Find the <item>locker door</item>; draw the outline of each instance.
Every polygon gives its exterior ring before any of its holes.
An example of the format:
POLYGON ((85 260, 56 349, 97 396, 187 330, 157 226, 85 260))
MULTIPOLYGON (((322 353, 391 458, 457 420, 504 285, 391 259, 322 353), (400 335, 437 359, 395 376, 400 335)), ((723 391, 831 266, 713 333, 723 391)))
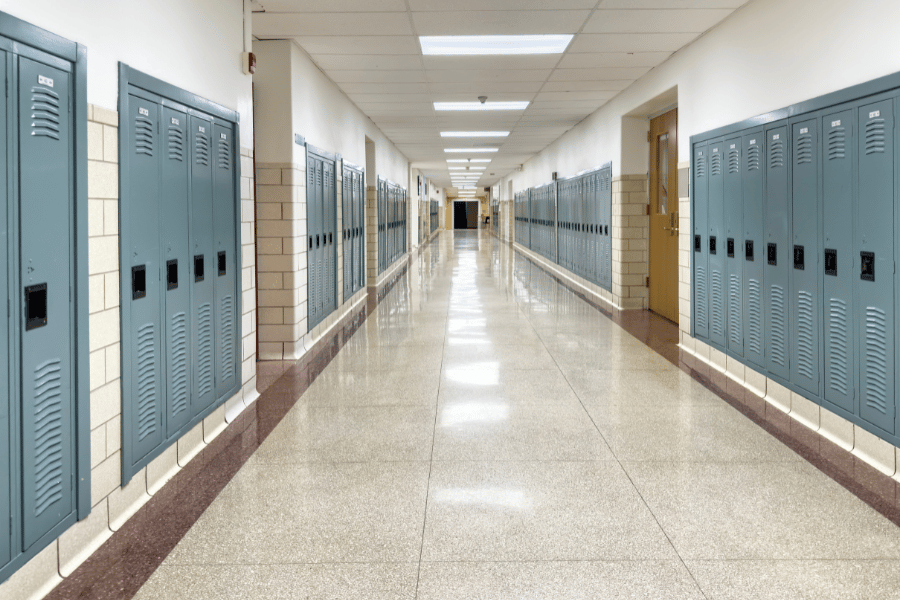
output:
POLYGON ((791 370, 791 382, 818 396, 820 368, 819 336, 821 317, 819 289, 818 198, 818 171, 819 159, 818 134, 815 119, 792 123, 792 236, 791 337, 792 341, 791 370))
POLYGON ((358 216, 357 220, 358 236, 357 244, 358 250, 357 256, 358 266, 358 289, 363 289, 366 285, 366 257, 365 244, 366 224, 365 213, 366 193, 365 178, 363 172, 357 176, 358 194, 358 216))
POLYGON ((130 396, 125 399, 131 408, 129 422, 122 424, 130 430, 125 439, 130 439, 132 464, 137 462, 162 442, 164 436, 163 425, 164 400, 163 396, 161 347, 165 329, 161 323, 160 261, 160 155, 162 148, 159 125, 160 109, 158 104, 137 96, 130 96, 127 119, 129 124, 129 199, 131 243, 129 248, 131 272, 121 274, 131 279, 130 292, 122 301, 130 304, 130 365, 131 375, 130 396))
POLYGON ((352 175, 349 170, 343 169, 341 214, 342 230, 341 234, 342 260, 342 301, 346 302, 352 294, 353 283, 352 262, 352 214, 353 186, 352 175))
POLYGON ((214 174, 214 194, 213 217, 216 257, 216 273, 214 290, 216 309, 215 339, 216 343, 216 398, 221 399, 238 384, 239 342, 237 338, 237 292, 238 270, 236 230, 235 163, 238 158, 232 127, 214 124, 214 136, 217 152, 214 174))
POLYGON ((742 228, 742 158, 741 154, 742 146, 741 136, 725 140, 725 153, 726 165, 724 179, 725 234, 725 254, 727 285, 727 349, 739 357, 744 356, 743 321, 743 258, 740 248, 742 228))
POLYGON ((318 162, 308 153, 307 162, 307 218, 308 240, 307 270, 308 280, 307 302, 308 308, 308 329, 311 330, 318 322, 318 247, 320 243, 319 219, 317 209, 318 204, 317 197, 319 192, 317 183, 318 173, 318 162))
POLYGON ((193 340, 195 360, 193 370, 192 399, 192 415, 198 415, 215 401, 215 374, 214 289, 215 269, 213 225, 213 176, 211 158, 212 125, 210 121, 196 116, 189 116, 189 140, 191 151, 190 159, 191 177, 191 238, 192 242, 191 257, 191 307, 193 318, 193 340))
POLYGON ((72 329, 73 316, 70 291, 71 227, 70 216, 74 207, 70 75, 65 72, 19 57, 19 110, 20 276, 23 298, 21 321, 21 432, 23 548, 27 549, 74 510, 74 421, 71 377, 72 329))
POLYGON ((164 283, 161 287, 163 296, 165 364, 164 380, 166 384, 166 437, 170 437, 190 420, 191 359, 193 352, 190 336, 191 326, 191 307, 189 275, 190 244, 189 240, 188 167, 189 152, 186 146, 188 123, 187 114, 163 106, 161 134, 165 137, 160 149, 162 170, 161 185, 161 217, 162 251, 160 264, 163 268, 164 283))
POLYGON ((764 133, 760 131, 743 135, 742 144, 742 196, 743 242, 735 251, 743 256, 743 274, 744 304, 743 308, 744 356, 748 361, 763 369, 766 367, 765 358, 765 341, 764 272, 765 258, 763 238, 764 222, 763 189, 762 169, 764 133))
MULTIPOLYGON (((8 563, 11 557, 12 536, 10 515, 12 514, 11 501, 11 446, 12 441, 9 368, 10 362, 10 342, 9 319, 0 319, 0 350, 6 358, 0 362, 0 567, 8 563)), ((8 261, 8 223, 7 218, 9 179, 7 147, 8 139, 7 123, 8 113, 7 104, 8 100, 5 94, 0 96, 0 298, 9 298, 10 277, 7 269, 8 261)), ((8 53, 0 51, 0 80, 6 81, 8 53)))
POLYGON ((824 321, 824 399, 853 413, 856 384, 853 286, 856 275, 853 270, 854 260, 853 225, 854 219, 853 172, 856 145, 852 109, 845 109, 822 117, 823 146, 822 169, 823 225, 824 321))
POLYGON ((323 236, 323 244, 325 271, 324 286, 324 307, 323 318, 332 312, 336 306, 336 247, 334 238, 336 231, 336 181, 335 164, 330 161, 323 161, 324 184, 323 197, 324 220, 325 230, 323 236))
POLYGON ((692 219, 693 233, 693 295, 692 299, 694 336, 701 339, 709 339, 709 294, 708 223, 709 206, 708 201, 708 143, 694 144, 693 155, 693 215, 692 219))
POLYGON ((788 335, 789 327, 788 298, 790 282, 790 266, 791 254, 788 250, 789 236, 788 172, 787 165, 787 126, 779 126, 766 130, 766 147, 765 242, 766 246, 761 257, 765 260, 766 344, 767 371, 786 380, 790 378, 789 363, 790 352, 788 335))
POLYGON ((860 262, 859 275, 857 280, 859 357, 860 417, 893 435, 895 428, 894 283, 894 176, 894 125, 892 100, 886 100, 861 105, 858 112, 859 150, 859 188, 857 210, 857 234, 854 239, 860 262))
POLYGON ((709 256, 709 340, 723 349, 726 343, 726 323, 727 313, 725 285, 725 264, 726 250, 724 208, 724 188, 725 156, 724 139, 709 142, 709 182, 708 200, 709 220, 708 224, 709 256))

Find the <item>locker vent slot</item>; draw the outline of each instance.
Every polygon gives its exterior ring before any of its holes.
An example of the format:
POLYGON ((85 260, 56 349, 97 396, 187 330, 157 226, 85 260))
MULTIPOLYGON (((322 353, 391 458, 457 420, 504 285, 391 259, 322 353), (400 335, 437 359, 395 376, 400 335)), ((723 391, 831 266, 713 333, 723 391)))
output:
POLYGON ((835 127, 829 131, 828 140, 828 159, 831 160, 842 159, 846 157, 846 132, 844 127, 835 127))
POLYGON ((866 314, 866 346, 865 350, 866 398, 867 406, 887 415, 887 337, 886 316, 885 312, 875 307, 867 307, 866 314))
POLYGON ((809 133, 800 135, 797 139, 795 152, 796 160, 796 164, 807 164, 812 162, 812 137, 809 133))
POLYGON ((228 140, 220 138, 218 142, 218 166, 222 169, 230 169, 231 163, 231 148, 228 140))
POLYGON ((60 114, 59 95, 47 88, 35 86, 32 90, 31 120, 32 136, 41 136, 59 140, 60 130, 60 114))
POLYGON ((729 150, 728 158, 728 170, 729 174, 734 174, 739 173, 739 153, 736 148, 729 150))
POLYGON ((748 147, 747 154, 747 170, 749 171, 760 170, 760 147, 757 145, 753 145, 748 147))
POLYGON ((155 410, 157 402, 156 391, 156 332, 154 323, 149 323, 139 327, 137 339, 138 381, 138 403, 137 410, 138 440, 142 441, 156 431, 156 419, 155 410))
POLYGON ((720 153, 713 153, 710 158, 710 176, 714 177, 722 174, 722 158, 720 153))
POLYGON ((769 168, 772 169, 780 168, 784 167, 784 141, 780 140, 773 140, 770 147, 769 162, 769 168))
POLYGON ((61 373, 61 360, 53 359, 38 366, 34 373, 34 389, 35 465, 34 514, 38 516, 63 497, 63 455, 61 373))
POLYGON ((785 311, 784 300, 784 291, 782 287, 777 285, 772 285, 770 291, 770 327, 772 341, 771 354, 772 361, 783 368, 786 364, 784 350, 786 343, 785 311))
POLYGON ((222 298, 220 307, 221 313, 221 332, 222 338, 220 346, 222 365, 221 381, 226 381, 231 378, 233 373, 234 333, 233 296, 229 295, 222 298))
POLYGON ((805 291, 799 291, 797 298, 797 340, 798 372, 807 379, 813 379, 813 356, 814 352, 813 345, 813 298, 811 294, 805 291))
POLYGON ((748 328, 749 347, 752 352, 758 355, 762 355, 762 333, 761 294, 760 285, 758 281, 754 279, 748 279, 748 313, 749 317, 748 328))
POLYGON ((172 415, 176 416, 188 409, 188 402, 189 394, 188 390, 187 347, 187 315, 183 311, 172 316, 171 323, 171 334, 172 372, 170 373, 172 389, 172 415))
POLYGON ((212 307, 210 303, 203 303, 198 310, 198 326, 197 345, 198 359, 197 363, 198 395, 202 397, 211 391, 213 386, 212 321, 212 307))
POLYGON ((711 291, 710 295, 711 313, 711 325, 712 333, 717 336, 724 336, 724 322, 723 307, 724 295, 722 276, 721 272, 714 268, 711 272, 711 291))
POLYGON ((705 162, 702 158, 698 158, 696 161, 695 177, 699 179, 705 177, 706 174, 705 169, 705 162))
POLYGON ((729 312, 728 316, 729 326, 729 335, 731 343, 737 346, 742 345, 740 304, 741 298, 741 283, 739 277, 732 274, 729 278, 729 312))
POLYGON ((195 163, 205 166, 209 166, 209 149, 207 136, 203 133, 197 132, 195 135, 195 163))
POLYGON ((135 120, 135 127, 134 131, 135 141, 135 153, 142 154, 153 157, 154 153, 154 131, 153 122, 148 118, 142 115, 138 115, 135 120))
POLYGON ((849 387, 849 359, 847 351, 849 346, 847 320, 847 304, 840 299, 832 298, 829 305, 829 338, 828 342, 829 350, 829 361, 830 373, 829 388, 846 397, 849 387))
POLYGON ((866 146, 866 155, 885 152, 885 121, 882 117, 869 120, 866 124, 865 142, 866 146))
POLYGON ((170 160, 176 160, 183 163, 184 157, 184 135, 180 127, 174 126, 170 126, 168 129, 168 156, 170 160))
POLYGON ((25 330, 27 331, 47 325, 47 284, 36 284, 38 285, 27 286, 24 291, 25 330))

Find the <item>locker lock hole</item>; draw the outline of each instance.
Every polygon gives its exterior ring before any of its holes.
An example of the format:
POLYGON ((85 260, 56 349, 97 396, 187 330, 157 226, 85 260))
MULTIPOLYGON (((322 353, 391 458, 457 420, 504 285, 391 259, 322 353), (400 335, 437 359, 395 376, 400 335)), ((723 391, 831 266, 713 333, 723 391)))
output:
POLYGON ((864 252, 860 252, 861 260, 861 269, 860 280, 875 282, 875 256, 873 252, 864 252))
POLYGON ((146 295, 146 265, 132 266, 132 294, 133 300, 144 298, 146 295))
POLYGON ((727 238, 727 255, 730 259, 735 257, 735 242, 734 238, 727 238))
POLYGON ((194 272, 195 282, 200 282, 204 280, 205 274, 205 266, 204 255, 194 255, 194 272))
POLYGON ((750 262, 754 261, 754 246, 752 240, 745 240, 745 259, 750 262))
POLYGON ((825 267, 824 265, 825 274, 831 276, 837 276, 837 253, 836 249, 824 249, 824 259, 825 267))
POLYGON ((710 236, 709 241, 709 251, 711 255, 716 255, 717 253, 717 240, 716 236, 710 236))
POLYGON ((694 251, 697 252, 701 252, 702 250, 702 243, 701 236, 699 235, 695 235, 694 238, 694 251))
POLYGON ((227 268, 226 251, 219 251, 217 257, 218 265, 218 275, 222 276, 227 274, 227 268))
POLYGON ((804 270, 805 268, 804 246, 800 245, 795 245, 793 249, 793 263, 794 269, 799 270, 804 270))
POLYGON ((768 264, 772 266, 777 266, 777 244, 773 243, 769 243, 767 247, 767 254, 768 264))
POLYGON ((178 289, 178 259, 168 260, 166 265, 167 283, 167 290, 178 289))
POLYGON ((45 283, 25 287, 24 291, 25 301, 25 327, 26 331, 47 325, 47 284, 45 283))

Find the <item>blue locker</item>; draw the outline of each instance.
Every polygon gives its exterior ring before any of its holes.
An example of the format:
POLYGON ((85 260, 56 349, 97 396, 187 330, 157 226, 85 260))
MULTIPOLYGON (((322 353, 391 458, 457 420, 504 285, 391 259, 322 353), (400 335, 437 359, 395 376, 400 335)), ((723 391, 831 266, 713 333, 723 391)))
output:
POLYGON ((860 262, 857 284, 858 307, 857 312, 859 355, 860 416, 868 422, 891 434, 895 433, 895 397, 894 252, 894 131, 893 104, 889 98, 880 101, 860 104, 858 111, 858 151, 859 185, 856 217, 857 229, 854 240, 858 254, 854 253, 860 262))
POLYGON ((742 195, 742 138, 738 136, 724 140, 726 166, 724 177, 725 256, 727 289, 726 297, 727 331, 727 349, 736 356, 740 357, 744 356, 743 309, 743 264, 744 258, 741 251, 742 215, 743 200, 742 195))
POLYGON ((330 160, 323 163, 324 186, 323 193, 323 223, 324 227, 323 236, 324 270, 324 304, 323 319, 336 309, 337 265, 337 248, 335 239, 337 231, 336 204, 336 161, 330 160))
MULTIPOLYGON (((0 319, 0 350, 6 360, 0 361, 0 566, 7 564, 11 558, 12 551, 11 508, 12 499, 11 460, 16 453, 10 452, 14 437, 11 427, 10 378, 10 333, 8 319, 0 319)), ((0 95, 0 208, 0 248, 0 268, 2 272, 0 279, 0 298, 8 298, 10 289, 8 266, 8 225, 7 216, 9 181, 7 145, 8 140, 7 120, 8 116, 7 95, 0 95)), ((8 53, 0 50, 0 79, 6 82, 8 53)))
POLYGON ((709 340, 709 253, 708 230, 709 226, 708 175, 709 146, 706 142, 693 145, 693 178, 692 182, 693 212, 692 218, 693 238, 692 242, 693 254, 693 293, 692 300, 694 337, 705 340, 709 340))
POLYGON ((322 168, 321 161, 317 161, 307 148, 307 219, 308 241, 307 267, 308 283, 307 287, 308 293, 308 329, 312 330, 321 320, 321 279, 320 274, 321 238, 322 234, 321 221, 322 168))
POLYGON ((357 198, 358 198, 356 219, 357 237, 357 267, 358 271, 357 290, 362 289, 366 286, 366 261, 365 236, 366 228, 365 209, 367 189, 366 189, 364 172, 360 172, 357 176, 357 198))
POLYGON ((191 238, 192 242, 191 259, 191 305, 193 321, 193 340, 195 357, 192 387, 192 416, 200 414, 215 402, 215 370, 216 366, 215 349, 215 294, 216 260, 214 250, 213 217, 213 195, 212 122, 192 114, 189 118, 189 132, 191 180, 191 238))
POLYGON ((819 396, 821 308, 819 285, 819 226, 818 222, 819 206, 818 182, 819 150, 817 124, 816 118, 793 122, 791 126, 792 136, 792 215, 791 340, 792 353, 790 360, 791 382, 814 395, 819 396))
POLYGON ((726 345, 727 323, 726 284, 725 263, 726 253, 725 226, 724 181, 725 171, 725 145, 723 139, 709 141, 708 219, 709 277, 709 340, 723 350, 726 345))
POLYGON ((122 301, 130 304, 130 351, 126 354, 130 358, 131 384, 123 400, 131 409, 130 417, 122 425, 131 433, 124 438, 130 445, 131 464, 137 463, 160 444, 164 437, 164 401, 162 383, 163 362, 161 352, 164 329, 161 323, 160 264, 160 172, 159 153, 163 151, 159 133, 160 106, 157 102, 132 94, 129 100, 129 115, 122 115, 130 122, 127 150, 130 154, 128 179, 130 204, 129 221, 130 240, 129 256, 126 262, 131 272, 122 274, 123 278, 130 277, 130 292, 122 301))
POLYGON ((341 234, 342 252, 342 301, 346 302, 352 295, 353 284, 352 261, 352 215, 353 183, 350 170, 344 165, 342 175, 342 196, 341 209, 342 230, 341 234))
POLYGON ((853 173, 855 161, 856 133, 853 126, 854 117, 852 109, 847 107, 825 114, 821 119, 822 144, 823 264, 823 295, 824 399, 849 412, 854 412, 856 379, 855 358, 854 278, 854 196, 853 173))
POLYGON ((764 131, 758 130, 742 136, 742 213, 744 237, 743 246, 734 250, 743 255, 743 273, 744 285, 743 302, 744 358, 761 369, 765 369, 765 336, 764 273, 765 258, 764 247, 763 157, 764 131))
POLYGON ((223 401, 239 384, 240 341, 237 336, 238 328, 238 273, 239 265, 236 234, 237 219, 235 189, 235 163, 239 160, 232 126, 215 123, 213 132, 216 148, 216 158, 214 168, 213 225, 216 256, 216 273, 214 288, 216 312, 215 334, 216 348, 216 398, 223 401))
POLYGON ((70 73, 19 56, 18 99, 19 149, 19 278, 23 303, 20 317, 21 421, 22 546, 25 551, 73 512, 75 450, 73 389, 72 384, 73 330, 73 297, 70 288, 72 265, 71 243, 73 195, 73 130, 70 73))
POLYGON ((766 346, 767 371, 786 381, 790 379, 789 314, 790 267, 791 253, 788 249, 789 239, 788 150, 788 130, 784 124, 766 129, 766 178, 765 211, 766 218, 765 235, 765 258, 766 346))
POLYGON ((165 137, 160 152, 162 173, 160 190, 162 247, 161 262, 164 277, 163 294, 165 359, 163 380, 166 386, 166 437, 170 437, 189 422, 192 416, 190 402, 192 373, 191 307, 189 273, 190 252, 189 231, 190 216, 188 199, 189 183, 189 150, 186 143, 188 123, 187 114, 183 111, 163 106, 161 134, 165 137))

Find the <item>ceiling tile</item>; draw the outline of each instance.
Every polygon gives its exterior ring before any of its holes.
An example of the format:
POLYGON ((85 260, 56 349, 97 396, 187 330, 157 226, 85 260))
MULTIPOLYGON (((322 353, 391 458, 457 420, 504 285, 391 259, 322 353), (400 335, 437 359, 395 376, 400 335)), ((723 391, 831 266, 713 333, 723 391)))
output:
POLYGON ((380 102, 394 102, 398 103, 407 102, 427 102, 431 98, 430 94, 347 94, 355 103, 380 102))
POLYGON ((599 5, 599 9, 696 9, 737 8, 745 4, 750 0, 602 0, 599 5))
POLYGON ((342 83, 338 85, 349 95, 360 94, 429 94, 429 87, 427 83, 342 83))
POLYGON ((611 80, 636 80, 648 72, 651 69, 647 67, 627 67, 623 68, 613 67, 598 67, 591 69, 557 69, 550 75, 550 81, 588 81, 611 80))
POLYGON ((624 67, 655 67, 663 62, 673 53, 669 51, 664 52, 604 53, 567 53, 560 61, 558 67, 566 69, 573 68, 624 67))
MULTIPOLYGON (((259 0, 266 12, 302 12, 306 13, 325 12, 359 12, 361 5, 360 0, 259 0)), ((364 5, 365 11, 372 12, 389 11, 406 12, 406 0, 365 0, 364 5)), ((254 13, 254 20, 259 15, 265 13, 254 13)))
POLYGON ((676 51, 694 40, 699 35, 692 33, 647 33, 643 34, 580 34, 572 43, 569 50, 574 53, 583 52, 631 52, 654 51, 676 51))
POLYGON ((455 0, 451 3, 444 0, 409 0, 410 10, 417 11, 507 11, 532 10, 562 10, 583 9, 588 10, 593 9, 596 4, 596 0, 554 0, 551 5, 545 0, 455 0))
POLYGON ((535 103, 539 108, 541 102, 596 100, 608 100, 619 93, 616 91, 574 91, 570 92, 541 92, 535 98, 535 103))
POLYGON ((281 36, 285 37, 308 36, 346 36, 348 32, 369 31, 377 31, 385 35, 413 35, 407 14, 393 12, 319 13, 267 13, 255 13, 252 22, 253 34, 259 36, 281 36))
POLYGON ((527 100, 541 89, 544 81, 533 81, 531 82, 481 82, 433 83, 427 84, 431 91, 443 99, 450 95, 465 94, 464 100, 477 100, 478 96, 484 94, 489 95, 491 101, 504 99, 515 100, 527 100))
POLYGON ((642 33, 657 32, 666 33, 689 32, 705 32, 732 13, 734 9, 696 9, 694 10, 600 10, 595 12, 583 29, 583 33, 642 33))
POLYGON ((455 10, 439 12, 413 12, 413 21, 417 35, 481 35, 572 34, 577 33, 591 12, 586 10, 512 11, 494 11, 484 10, 474 13, 470 11, 455 10))
POLYGON ((330 74, 334 70, 419 70, 423 69, 421 57, 416 54, 400 55, 372 55, 350 54, 346 55, 340 54, 313 54, 311 56, 318 66, 330 74))
POLYGON ((352 54, 368 55, 387 54, 420 54, 420 46, 417 38, 413 36, 304 36, 295 38, 299 45, 309 54, 339 54, 343 55, 352 54))
POLYGON ((426 82, 424 70, 417 70, 329 70, 328 74, 331 79, 338 84, 349 83, 382 83, 386 82, 401 83, 422 83, 426 82))
POLYGON ((469 70, 429 70, 424 74, 428 81, 444 83, 453 82, 543 82, 551 75, 551 69, 515 69, 511 70, 503 69, 493 69, 489 70, 479 69, 469 70))
POLYGON ((550 81, 545 83, 541 91, 546 92, 588 91, 613 91, 617 92, 623 90, 631 84, 634 80, 589 80, 587 81, 550 81))
POLYGON ((423 56, 425 67, 429 72, 439 70, 455 70, 459 71, 472 70, 514 70, 551 69, 555 67, 560 59, 559 55, 539 55, 517 56, 476 56, 470 57, 448 56, 423 56))

